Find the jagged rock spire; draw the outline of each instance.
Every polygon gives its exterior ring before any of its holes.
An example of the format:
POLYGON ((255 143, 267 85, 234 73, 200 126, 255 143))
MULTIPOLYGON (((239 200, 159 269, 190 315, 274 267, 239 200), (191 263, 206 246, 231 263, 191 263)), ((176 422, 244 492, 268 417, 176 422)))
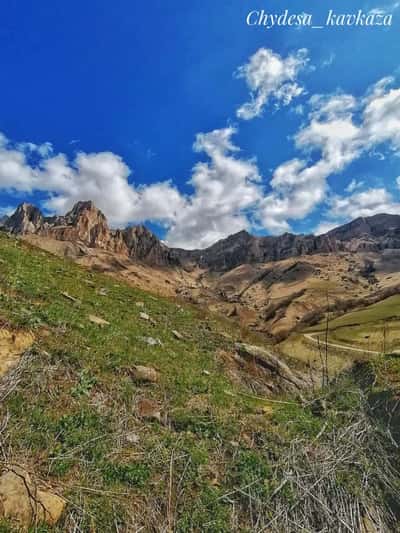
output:
POLYGON ((44 222, 44 218, 39 208, 31 204, 23 202, 19 205, 16 210, 6 221, 4 225, 5 228, 12 233, 17 234, 37 233, 43 226, 44 222))

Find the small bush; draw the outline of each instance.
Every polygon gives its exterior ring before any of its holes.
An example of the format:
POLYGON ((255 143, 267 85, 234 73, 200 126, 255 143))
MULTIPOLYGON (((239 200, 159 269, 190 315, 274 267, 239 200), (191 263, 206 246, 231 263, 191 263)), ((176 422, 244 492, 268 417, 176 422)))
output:
POLYGON ((102 474, 105 481, 110 484, 120 483, 126 485, 134 487, 143 487, 150 476, 150 470, 148 466, 142 463, 117 464, 115 463, 105 463, 102 468, 102 474))

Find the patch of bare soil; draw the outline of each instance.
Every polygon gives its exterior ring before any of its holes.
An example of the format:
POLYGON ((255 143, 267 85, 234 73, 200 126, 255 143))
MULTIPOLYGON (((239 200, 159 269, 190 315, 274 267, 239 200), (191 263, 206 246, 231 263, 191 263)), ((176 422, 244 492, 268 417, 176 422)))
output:
POLYGON ((21 236, 21 239, 52 254, 62 257, 70 258, 74 260, 87 253, 87 247, 81 244, 68 241, 63 241, 52 238, 31 234, 21 236))
POLYGON ((4 327, 0 329, 0 377, 7 373, 12 368, 16 366, 22 354, 32 345, 34 338, 32 334, 28 332, 14 331, 4 327))
POLYGON ((180 289, 184 291, 189 295, 188 291, 192 291, 198 287, 196 280, 198 276, 198 271, 188 272, 178 268, 155 267, 139 262, 134 262, 127 257, 123 255, 96 248, 90 248, 79 242, 62 241, 52 238, 36 235, 23 235, 22 239, 27 242, 57 256, 71 259, 83 266, 98 272, 103 272, 123 280, 136 287, 161 296, 175 296, 180 289))

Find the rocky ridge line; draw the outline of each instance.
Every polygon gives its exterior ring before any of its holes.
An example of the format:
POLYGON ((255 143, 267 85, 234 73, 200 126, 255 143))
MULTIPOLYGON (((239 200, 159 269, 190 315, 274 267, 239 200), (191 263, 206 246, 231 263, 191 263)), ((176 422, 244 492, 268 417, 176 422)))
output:
POLYGON ((387 249, 400 249, 400 216, 383 214, 359 218, 319 236, 286 233, 280 236, 255 237, 244 231, 230 236, 203 250, 187 250, 166 247, 152 232, 142 225, 115 230, 109 228, 105 215, 90 201, 78 202, 65 216, 45 217, 37 207, 26 203, 21 204, 11 216, 1 224, 4 228, 14 234, 36 234, 60 240, 81 243, 88 247, 97 248, 125 255, 134 260, 139 260, 155 266, 198 266, 215 271, 227 271, 242 264, 263 263, 311 254, 366 251, 377 252, 387 249))

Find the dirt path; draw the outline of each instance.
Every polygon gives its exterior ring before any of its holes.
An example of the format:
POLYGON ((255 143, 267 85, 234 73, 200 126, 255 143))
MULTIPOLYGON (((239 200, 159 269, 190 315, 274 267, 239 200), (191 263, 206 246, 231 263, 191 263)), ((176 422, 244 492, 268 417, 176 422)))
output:
MULTIPOLYGON (((327 345, 332 347, 346 350, 361 353, 368 353, 370 354, 379 355, 381 352, 359 348, 344 345, 332 343, 328 342, 327 345)), ((317 333, 309 333, 307 334, 303 334, 305 338, 313 342, 313 343, 318 344, 318 339, 317 339, 313 336, 319 334, 317 333)), ((320 345, 323 346, 325 345, 325 342, 320 341, 320 345)))

